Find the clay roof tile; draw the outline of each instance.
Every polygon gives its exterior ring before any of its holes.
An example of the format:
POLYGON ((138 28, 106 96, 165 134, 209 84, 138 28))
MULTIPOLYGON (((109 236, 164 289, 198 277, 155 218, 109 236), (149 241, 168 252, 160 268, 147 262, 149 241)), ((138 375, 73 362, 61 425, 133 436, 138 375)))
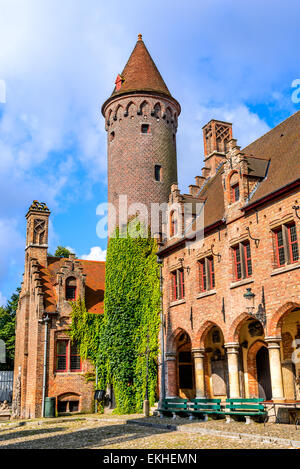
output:
POLYGON ((162 77, 148 51, 140 34, 139 38, 123 71, 120 76, 122 80, 122 84, 119 90, 115 87, 111 97, 134 91, 149 91, 156 92, 172 97, 162 77))

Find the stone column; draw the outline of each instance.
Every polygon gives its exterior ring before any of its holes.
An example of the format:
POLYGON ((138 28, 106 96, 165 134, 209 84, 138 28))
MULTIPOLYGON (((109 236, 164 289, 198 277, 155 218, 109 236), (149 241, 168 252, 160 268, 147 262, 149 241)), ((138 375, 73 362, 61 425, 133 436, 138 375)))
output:
POLYGON ((281 337, 268 337, 264 339, 268 345, 269 356, 270 368, 271 379, 272 391, 272 400, 285 400, 284 394, 282 374, 281 360, 280 351, 280 347, 281 337))
POLYGON ((167 382, 167 396, 165 397, 177 397, 177 380, 176 359, 176 353, 174 352, 167 352, 166 354, 167 382))
POLYGON ((198 398, 205 397, 205 384, 204 363, 204 354, 205 350, 201 348, 197 349, 193 349, 192 352, 194 363, 195 378, 196 396, 198 398))
POLYGON ((240 397, 239 371, 238 363, 239 347, 239 343, 228 343, 224 345, 227 353, 228 365, 229 384, 230 398, 240 397))

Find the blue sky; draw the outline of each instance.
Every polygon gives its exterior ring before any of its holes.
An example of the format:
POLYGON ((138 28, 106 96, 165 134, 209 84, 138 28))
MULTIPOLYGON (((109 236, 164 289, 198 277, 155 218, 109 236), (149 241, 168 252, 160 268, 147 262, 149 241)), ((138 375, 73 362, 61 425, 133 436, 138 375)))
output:
POLYGON ((25 236, 25 214, 33 199, 46 202, 52 211, 49 250, 53 252, 58 244, 71 247, 80 258, 104 259, 107 240, 97 238, 96 227, 99 217, 96 213, 97 205, 106 201, 106 137, 100 107, 112 91, 117 73, 121 72, 135 44, 138 33, 142 33, 145 42, 172 94, 182 105, 177 138, 180 188, 184 190, 201 171, 203 155, 202 126, 212 118, 233 121, 234 136, 242 147, 300 109, 300 105, 291 101, 293 80, 300 78, 299 20, 300 4, 297 0, 212 0, 208 1, 196 0, 134 1, 72 0, 0 0, 0 79, 6 83, 6 103, 0 103, 0 304, 5 302, 20 283, 23 271, 25 236))

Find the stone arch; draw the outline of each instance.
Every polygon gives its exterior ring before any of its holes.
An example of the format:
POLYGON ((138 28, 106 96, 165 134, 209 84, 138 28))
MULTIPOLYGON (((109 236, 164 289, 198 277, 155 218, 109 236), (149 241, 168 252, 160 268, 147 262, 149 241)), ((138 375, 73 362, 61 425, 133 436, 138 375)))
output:
POLYGON ((144 100, 141 104, 139 108, 138 113, 140 115, 145 115, 150 114, 150 106, 148 101, 146 100, 144 100))
POLYGON ((159 102, 158 102, 154 105, 153 112, 153 116, 157 118, 160 118, 162 114, 162 110, 161 106, 159 102))
POLYGON ((170 336, 167 342, 167 351, 166 355, 167 365, 167 372, 168 394, 171 396, 177 396, 189 398, 195 397, 195 390, 194 369, 192 357, 192 345, 190 336, 188 332, 182 328, 178 327, 170 336))
POLYGON ((112 112, 113 112, 111 108, 107 111, 106 117, 107 123, 107 125, 110 125, 110 121, 112 116, 112 112))
POLYGON ((77 278, 73 275, 69 275, 65 280, 65 298, 68 300, 76 300, 77 298, 77 291, 78 287, 77 278))
POLYGON ((248 350, 247 359, 248 384, 249 396, 250 398, 254 397, 258 397, 259 391, 258 387, 257 374, 256 360, 256 356, 259 350, 263 347, 267 348, 266 343, 260 339, 259 339, 253 343, 248 350))
POLYGON ((288 314, 294 309, 300 309, 300 304, 295 302, 289 302, 279 308, 272 316, 267 326, 268 335, 271 336, 280 336, 281 334, 281 330, 282 324, 284 317, 288 314))
POLYGON ((171 108, 168 106, 166 109, 166 113, 165 111, 166 117, 166 121, 172 122, 171 121, 173 117, 173 114, 171 108))
POLYGON ((224 343, 224 333, 220 324, 209 320, 204 322, 204 323, 199 330, 196 336, 196 343, 192 344, 194 349, 200 348, 205 350, 203 366, 204 364, 204 379, 206 395, 211 398, 215 395, 226 395, 227 370, 227 366, 225 358, 224 343))
POLYGON ((204 348, 205 344, 205 340, 212 327, 218 327, 221 331, 223 335, 224 339, 226 337, 225 336, 221 326, 216 322, 215 322, 208 320, 201 326, 196 335, 195 339, 195 343, 192 345, 196 348, 200 346, 200 348, 204 348))
POLYGON ((124 113, 124 117, 131 116, 129 117, 134 117, 136 113, 137 108, 136 104, 132 101, 130 101, 127 105, 124 113))
POLYGON ((120 104, 119 104, 116 109, 114 115, 114 119, 115 121, 122 118, 123 114, 123 106, 120 104))
POLYGON ((168 337, 167 342, 167 353, 176 353, 177 343, 177 341, 180 335, 183 334, 187 334, 187 335, 190 339, 190 334, 184 329, 179 327, 174 331, 173 331, 171 335, 168 337))
POLYGON ((79 393, 75 392, 66 392, 68 393, 63 393, 57 396, 57 409, 58 413, 65 413, 80 412, 81 408, 81 396, 79 393))
POLYGON ((247 313, 243 312, 236 318, 230 326, 229 328, 230 334, 227 338, 226 336, 226 342, 238 342, 239 340, 239 336, 241 328, 247 319, 254 319, 256 318, 252 316, 247 313))

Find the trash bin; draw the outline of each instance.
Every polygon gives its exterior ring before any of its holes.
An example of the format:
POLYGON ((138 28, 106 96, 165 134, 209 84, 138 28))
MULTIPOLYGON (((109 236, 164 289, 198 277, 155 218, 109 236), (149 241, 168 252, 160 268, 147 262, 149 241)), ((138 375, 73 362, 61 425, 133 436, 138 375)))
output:
POLYGON ((46 397, 45 400, 45 413, 44 417, 53 418, 55 417, 56 413, 56 398, 54 397, 46 397))

